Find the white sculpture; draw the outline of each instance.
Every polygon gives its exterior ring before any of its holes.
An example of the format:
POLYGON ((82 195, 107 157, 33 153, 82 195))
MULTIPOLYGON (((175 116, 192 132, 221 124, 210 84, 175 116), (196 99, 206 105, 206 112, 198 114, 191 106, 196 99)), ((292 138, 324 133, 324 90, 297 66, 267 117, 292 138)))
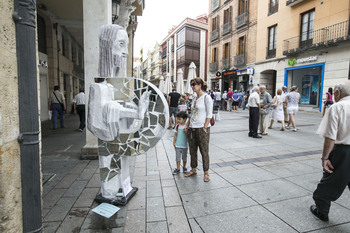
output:
POLYGON ((130 156, 143 153, 155 145, 162 137, 168 126, 168 110, 167 103, 162 93, 153 85, 144 80, 133 78, 125 78, 128 49, 128 37, 125 29, 117 25, 104 25, 101 29, 99 37, 99 71, 98 83, 92 83, 90 86, 88 119, 87 126, 91 133, 101 140, 99 152, 99 162, 101 182, 101 194, 104 199, 116 200, 120 186, 123 191, 123 195, 125 198, 132 189, 130 183, 128 158, 125 156, 130 156), (107 82, 107 80, 113 80, 113 85, 107 82), (139 85, 142 81, 143 85, 139 85))

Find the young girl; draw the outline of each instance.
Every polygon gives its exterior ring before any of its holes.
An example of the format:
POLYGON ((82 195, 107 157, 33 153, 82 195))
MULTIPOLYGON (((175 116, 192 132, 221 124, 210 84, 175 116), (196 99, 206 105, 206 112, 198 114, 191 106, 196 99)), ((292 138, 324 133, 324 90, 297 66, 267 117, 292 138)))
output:
POLYGON ((176 114, 178 124, 177 124, 175 128, 176 130, 174 137, 173 143, 176 153, 176 167, 173 172, 174 176, 180 172, 180 168, 181 158, 182 156, 183 166, 183 172, 187 172, 186 163, 187 165, 187 159, 188 143, 187 136, 184 132, 183 129, 185 128, 186 124, 187 117, 187 113, 183 111, 182 111, 176 114))
POLYGON ((187 104, 186 106, 185 101, 182 97, 179 101, 178 109, 177 112, 179 112, 183 111, 187 113, 187 104))

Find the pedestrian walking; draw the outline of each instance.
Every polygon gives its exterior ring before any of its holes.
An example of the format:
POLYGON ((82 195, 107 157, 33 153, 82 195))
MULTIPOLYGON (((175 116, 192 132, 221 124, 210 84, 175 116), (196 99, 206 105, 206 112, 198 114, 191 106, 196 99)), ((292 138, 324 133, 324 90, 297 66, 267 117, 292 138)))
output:
POLYGON ((222 110, 227 111, 227 103, 228 105, 227 98, 227 91, 224 91, 223 95, 222 96, 222 110))
POLYGON ((247 106, 249 109, 249 131, 248 135, 249 137, 258 138, 263 138, 258 134, 259 114, 260 106, 259 87, 254 87, 251 89, 251 93, 249 97, 247 106))
POLYGON ((65 128, 64 121, 64 112, 66 109, 66 104, 64 95, 60 92, 60 87, 58 86, 54 86, 54 91, 50 94, 49 103, 48 102, 49 108, 52 112, 52 118, 53 128, 54 130, 57 129, 57 118, 59 115, 60 119, 60 126, 61 128, 65 128))
POLYGON ((73 101, 74 109, 74 113, 77 113, 79 117, 80 123, 78 130, 83 131, 85 127, 85 96, 84 89, 82 88, 80 88, 79 93, 74 97, 73 101))
POLYGON ((232 111, 232 106, 233 98, 232 100, 233 93, 231 88, 229 88, 229 90, 227 94, 228 104, 227 111, 232 111))
POLYGON ((291 89, 291 92, 286 95, 287 108, 287 112, 289 116, 289 120, 287 126, 285 127, 289 130, 291 123, 293 127, 293 131, 296 132, 297 130, 295 120, 295 116, 298 111, 298 105, 300 102, 300 95, 298 92, 298 88, 297 86, 293 86, 291 89))
POLYGON ((286 122, 290 121, 288 119, 287 107, 286 96, 288 94, 287 89, 286 85, 285 87, 284 85, 282 88, 282 93, 281 95, 283 99, 283 105, 284 117, 284 121, 286 122))
POLYGON ((176 153, 176 167, 173 171, 174 176, 180 172, 180 168, 181 160, 182 158, 183 164, 183 173, 187 172, 186 163, 187 165, 187 161, 188 141, 187 136, 184 132, 184 128, 186 127, 186 121, 188 116, 186 112, 184 111, 180 111, 182 112, 178 112, 176 116, 177 118, 178 123, 175 127, 176 131, 174 135, 173 143, 176 153))
POLYGON ((181 98, 180 98, 178 107, 177 108, 177 113, 184 111, 186 114, 187 112, 187 106, 185 102, 185 99, 181 98))
POLYGON ((266 91, 266 87, 265 85, 261 85, 260 88, 260 100, 261 108, 259 122, 259 128, 261 135, 268 135, 267 131, 270 107, 272 104, 273 103, 271 95, 266 91))
POLYGON ((321 116, 324 116, 326 109, 328 109, 333 103, 333 90, 331 87, 328 90, 327 94, 326 92, 326 101, 324 103, 323 115, 321 116))
POLYGON ((277 90, 277 95, 274 97, 272 107, 273 107, 271 120, 270 125, 268 128, 271 129, 273 129, 272 128, 274 121, 282 122, 280 123, 282 124, 281 131, 284 131, 285 129, 284 120, 283 103, 282 90, 280 89, 277 90))
POLYGON ((218 106, 221 110, 222 109, 222 105, 221 100, 222 97, 220 96, 222 96, 220 91, 218 90, 216 90, 215 95, 214 102, 214 106, 218 106))
POLYGON ((340 197, 347 186, 350 188, 350 174, 349 170, 350 166, 350 134, 349 130, 350 120, 350 81, 346 81, 336 85, 334 89, 334 97, 335 103, 329 108, 321 122, 316 133, 324 137, 324 142, 322 156, 322 166, 324 170, 323 176, 321 180, 313 194, 313 198, 316 204, 310 206, 310 211, 322 221, 329 221, 329 212, 331 204, 331 201, 335 201, 340 197))
POLYGON ((192 90, 196 93, 196 97, 193 101, 192 108, 191 110, 192 114, 186 125, 185 132, 186 132, 188 128, 188 135, 189 145, 191 160, 191 170, 184 176, 189 177, 197 174, 198 158, 197 152, 199 147, 200 152, 202 156, 203 169, 204 173, 204 182, 210 181, 209 170, 209 150, 210 126, 210 121, 212 117, 213 106, 212 99, 207 95, 203 92, 206 88, 202 79, 200 78, 196 78, 191 80, 192 90))
POLYGON ((179 101, 179 100, 181 96, 180 94, 176 92, 176 89, 172 89, 172 90, 171 94, 170 92, 168 97, 169 111, 169 125, 168 129, 172 129, 173 128, 172 117, 173 115, 174 117, 174 125, 176 125, 176 119, 177 109, 179 101))

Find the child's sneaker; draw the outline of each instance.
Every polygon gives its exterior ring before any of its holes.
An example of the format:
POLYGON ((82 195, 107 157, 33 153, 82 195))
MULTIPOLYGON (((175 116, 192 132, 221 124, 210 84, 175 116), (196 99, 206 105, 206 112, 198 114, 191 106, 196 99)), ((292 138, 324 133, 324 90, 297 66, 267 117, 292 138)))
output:
POLYGON ((183 173, 186 173, 188 171, 187 168, 183 168, 183 173))
POLYGON ((176 175, 181 171, 179 170, 175 168, 176 169, 174 169, 172 174, 175 175, 176 175))

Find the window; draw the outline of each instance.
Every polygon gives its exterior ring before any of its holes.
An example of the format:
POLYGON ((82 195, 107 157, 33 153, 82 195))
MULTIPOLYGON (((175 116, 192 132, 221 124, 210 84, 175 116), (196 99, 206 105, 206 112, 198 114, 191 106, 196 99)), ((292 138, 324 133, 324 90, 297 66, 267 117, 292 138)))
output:
POLYGON ((212 63, 217 62, 217 48, 213 48, 212 51, 212 63))
POLYGON ((185 47, 183 47, 177 51, 177 61, 179 64, 182 60, 184 63, 185 59, 185 47))
POLYGON ((271 58, 276 56, 276 50, 277 32, 277 25, 273 26, 268 29, 268 47, 267 58, 271 58))
POLYGON ((232 12, 231 14, 232 10, 232 6, 231 5, 228 9, 224 10, 224 21, 223 23, 225 24, 231 22, 232 16, 232 12))
POLYGON ((218 29, 218 23, 219 19, 218 16, 212 19, 212 31, 213 31, 217 29, 218 29))
POLYGON ((268 15, 270 15, 274 13, 278 12, 279 1, 277 0, 270 0, 269 5, 269 11, 268 15))
POLYGON ((221 58, 225 59, 230 58, 230 45, 229 43, 225 43, 223 46, 223 57, 221 58))
POLYGON ((301 26, 300 43, 300 47, 303 48, 312 45, 313 38, 314 22, 315 14, 315 10, 311 10, 311 11, 305 13, 301 15, 301 26))
POLYGON ((184 28, 177 34, 177 38, 178 46, 180 46, 185 43, 185 28, 184 28))
POLYGON ((47 47, 46 40, 46 27, 44 19, 39 15, 37 15, 37 30, 38 44, 38 48, 39 52, 41 52, 45 54, 47 54, 47 52, 46 45, 47 47))
POLYGON ((240 15, 246 12, 248 12, 248 0, 239 0, 238 5, 239 3, 238 8, 238 15, 240 15))
POLYGON ((245 36, 243 36, 241 37, 237 40, 236 56, 237 55, 243 55, 245 52, 245 36))

